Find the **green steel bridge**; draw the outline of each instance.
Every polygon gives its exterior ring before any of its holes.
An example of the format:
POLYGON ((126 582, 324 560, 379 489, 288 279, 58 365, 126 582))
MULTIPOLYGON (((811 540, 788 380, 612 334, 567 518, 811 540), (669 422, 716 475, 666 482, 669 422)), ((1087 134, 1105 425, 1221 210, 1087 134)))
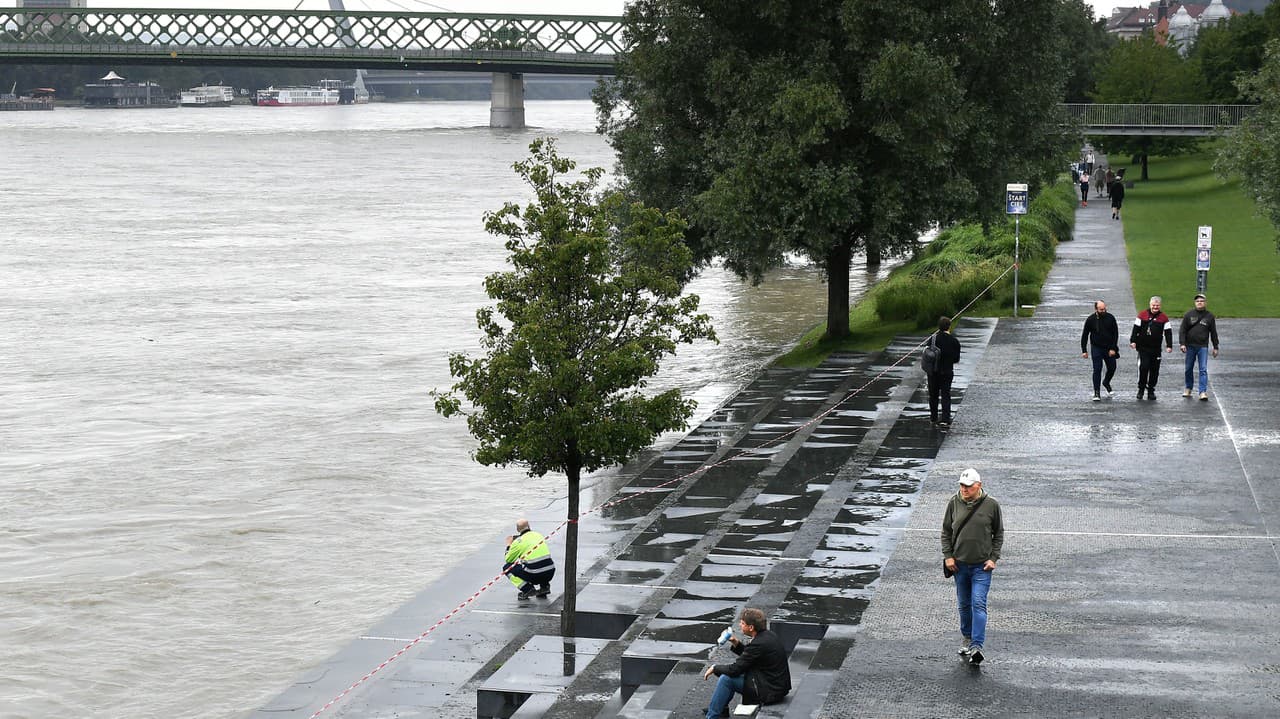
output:
POLYGON ((21 63, 249 65, 260 66, 474 71, 512 73, 613 74, 614 56, 621 51, 622 22, 620 17, 386 12, 169 9, 98 9, 0 8, 0 63, 21 63))

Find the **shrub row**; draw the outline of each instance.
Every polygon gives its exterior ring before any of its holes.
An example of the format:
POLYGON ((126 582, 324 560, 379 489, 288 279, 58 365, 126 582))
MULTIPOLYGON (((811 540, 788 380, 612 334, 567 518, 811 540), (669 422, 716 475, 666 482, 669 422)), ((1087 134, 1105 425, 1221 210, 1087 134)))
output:
MULTIPOLYGON (((980 225, 969 223, 958 224, 944 230, 914 258, 869 292, 876 314, 881 321, 909 320, 922 327, 934 324, 939 316, 953 314, 976 298, 1005 301, 1012 299, 1012 273, 993 285, 998 277, 1013 265, 1015 250, 1015 224, 1010 219, 985 233, 980 225)), ((1020 302, 1038 303, 1040 287, 1052 262, 1057 242, 1070 240, 1074 222, 1074 186, 1065 180, 1043 189, 1030 203, 1027 214, 1020 218, 1017 236, 1023 269, 1020 273, 1020 302)))

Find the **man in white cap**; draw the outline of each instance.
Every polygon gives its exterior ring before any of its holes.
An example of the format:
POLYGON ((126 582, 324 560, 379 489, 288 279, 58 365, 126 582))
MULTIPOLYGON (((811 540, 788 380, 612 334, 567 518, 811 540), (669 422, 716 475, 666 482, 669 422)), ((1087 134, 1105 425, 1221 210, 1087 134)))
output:
POLYGON ((958 654, 975 666, 984 660, 983 647, 986 636, 987 600, 992 574, 1000 557, 1003 540, 1003 527, 999 503, 983 491, 981 477, 975 469, 969 468, 960 473, 958 493, 948 502, 942 525, 941 542, 945 568, 955 576, 958 611, 963 642, 958 654))

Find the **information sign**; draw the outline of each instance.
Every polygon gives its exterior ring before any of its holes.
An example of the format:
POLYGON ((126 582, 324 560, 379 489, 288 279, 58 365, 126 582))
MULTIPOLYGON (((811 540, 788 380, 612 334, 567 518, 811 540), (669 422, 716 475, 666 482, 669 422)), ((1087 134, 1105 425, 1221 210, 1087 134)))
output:
POLYGON ((1023 184, 1011 183, 1006 185, 1006 214, 1017 215, 1027 214, 1028 210, 1028 184, 1023 184))

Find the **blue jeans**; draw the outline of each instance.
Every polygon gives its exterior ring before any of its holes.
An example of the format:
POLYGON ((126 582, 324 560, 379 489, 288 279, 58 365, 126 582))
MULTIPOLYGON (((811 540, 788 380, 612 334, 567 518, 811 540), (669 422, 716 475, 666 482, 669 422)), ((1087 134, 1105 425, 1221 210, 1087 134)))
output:
POLYGON ((971 640, 971 646, 980 647, 984 644, 987 619, 987 599, 990 587, 992 572, 984 570, 982 564, 968 564, 957 561, 955 579, 961 635, 971 640))
POLYGON ((1188 346, 1185 355, 1185 389, 1192 389, 1195 376, 1193 372, 1196 363, 1199 362, 1199 393, 1207 392, 1208 377, 1207 368, 1209 357, 1209 347, 1196 347, 1188 346))
POLYGON ((744 688, 745 674, 735 677, 731 677, 723 675, 719 676, 715 689, 709 704, 706 719, 715 719, 728 716, 728 705, 735 693, 741 694, 744 688))

